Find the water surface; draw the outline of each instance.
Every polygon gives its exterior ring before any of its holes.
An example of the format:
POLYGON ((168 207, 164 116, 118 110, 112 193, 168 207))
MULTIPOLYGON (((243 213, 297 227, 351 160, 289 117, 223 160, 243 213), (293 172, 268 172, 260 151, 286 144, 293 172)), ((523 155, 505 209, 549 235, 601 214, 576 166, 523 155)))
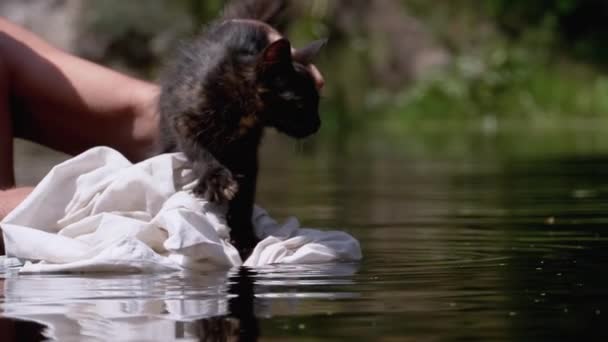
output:
POLYGON ((305 226, 346 230, 361 241, 364 257, 363 262, 323 265, 279 266, 253 270, 229 270, 205 274, 106 275, 17 275, 10 267, 3 270, 0 333, 3 341, 39 340, 44 337, 65 340, 221 340, 235 335, 245 340, 410 340, 497 340, 605 340, 608 311, 608 144, 603 141, 607 131, 594 127, 557 134, 531 131, 471 135, 464 138, 441 134, 428 137, 373 134, 329 136, 300 145, 271 135, 264 151, 258 202, 278 219, 296 215, 305 226))

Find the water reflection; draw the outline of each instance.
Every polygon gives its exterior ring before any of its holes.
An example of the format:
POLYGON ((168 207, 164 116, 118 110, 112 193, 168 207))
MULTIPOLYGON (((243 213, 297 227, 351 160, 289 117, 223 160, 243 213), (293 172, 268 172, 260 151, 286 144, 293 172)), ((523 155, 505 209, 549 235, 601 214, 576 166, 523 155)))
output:
POLYGON ((25 342, 45 341, 44 325, 36 322, 0 317, 0 340, 10 342, 14 341, 25 342))
POLYGON ((62 340, 92 337, 107 340, 132 340, 136 339, 161 340, 172 340, 184 336, 184 322, 228 314, 228 300, 225 294, 229 276, 226 272, 209 275, 188 277, 169 275, 147 277, 139 275, 120 277, 37 276, 10 276, 4 279, 4 302, 1 307, 4 316, 39 322, 47 327, 44 333, 47 337, 62 340), (182 280, 189 279, 189 283, 182 280))
MULTIPOLYGON (((260 335, 258 317, 285 314, 284 309, 278 309, 268 302, 272 298, 281 298, 290 302, 289 312, 297 311, 299 298, 307 298, 304 293, 282 293, 279 289, 299 284, 332 285, 336 276, 351 277, 356 270, 356 264, 338 265, 270 267, 256 271, 245 268, 206 274, 131 275, 116 277, 112 276, 36 275, 18 276, 14 270, 5 270, 5 278, 1 281, 4 291, 0 310, 5 319, 0 322, 0 341, 40 340, 42 337, 61 340, 78 340, 85 337, 103 340, 153 340, 160 341, 183 340, 199 340, 203 341, 232 340, 253 341, 260 335), (38 324, 25 323, 27 320, 38 324)), ((332 292, 311 297, 333 298, 332 292)))
POLYGON ((245 268, 240 268, 236 278, 232 278, 229 287, 228 293, 230 297, 229 299, 228 316, 221 319, 219 324, 221 329, 209 328, 203 320, 201 327, 207 327, 207 332, 199 335, 213 337, 212 331, 219 331, 220 335, 216 338, 203 339, 211 341, 224 340, 230 337, 238 337, 238 340, 245 341, 251 341, 256 340, 259 336, 259 324, 255 315, 254 296, 255 293, 254 284, 255 271, 245 268), (227 325, 229 332, 224 330, 227 325), (225 323, 233 323, 235 326, 225 323))

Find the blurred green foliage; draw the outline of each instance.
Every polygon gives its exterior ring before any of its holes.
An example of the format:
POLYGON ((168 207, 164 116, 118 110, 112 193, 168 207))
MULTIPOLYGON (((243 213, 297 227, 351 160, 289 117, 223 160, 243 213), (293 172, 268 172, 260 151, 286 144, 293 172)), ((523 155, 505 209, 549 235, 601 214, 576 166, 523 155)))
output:
POLYGON ((420 82, 411 89, 395 97, 387 109, 400 108, 393 116, 403 115, 401 109, 406 108, 410 118, 432 118, 436 119, 493 117, 524 118, 532 120, 554 119, 563 116, 596 117, 608 114, 608 77, 591 66, 560 59, 554 60, 555 56, 520 45, 503 43, 484 49, 477 55, 473 54, 458 56, 449 67, 436 75, 420 82))
POLYGON ((548 30, 555 32, 561 47, 566 52, 577 58, 582 58, 595 63, 605 64, 608 56, 608 49, 604 43, 605 37, 608 32, 608 2, 601 0, 492 0, 488 2, 492 14, 503 31, 513 37, 519 37, 531 28, 543 27, 548 30))
POLYGON ((603 70, 608 56, 603 38, 608 32, 608 2, 592 0, 490 0, 481 4, 477 1, 443 1, 430 3, 422 1, 410 0, 411 8, 433 26, 436 33, 454 53, 453 61, 448 67, 428 77, 383 103, 384 111, 389 112, 388 122, 410 125, 412 120, 431 119, 478 122, 483 127, 493 127, 498 121, 523 119, 529 125, 551 126, 571 123, 572 119, 604 118, 608 112, 608 76, 603 70))

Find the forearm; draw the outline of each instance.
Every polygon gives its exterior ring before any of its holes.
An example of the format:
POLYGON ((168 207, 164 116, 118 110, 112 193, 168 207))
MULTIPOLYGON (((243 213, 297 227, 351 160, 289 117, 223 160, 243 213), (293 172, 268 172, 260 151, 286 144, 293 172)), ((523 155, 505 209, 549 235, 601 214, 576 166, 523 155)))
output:
POLYGON ((157 134, 157 121, 155 103, 158 88, 154 84, 135 79, 66 53, 51 46, 33 34, 0 18, 0 55, 5 59, 10 71, 11 102, 17 104, 12 108, 16 135, 74 155, 96 145, 107 145, 115 148, 134 160, 142 159, 152 144, 157 134))

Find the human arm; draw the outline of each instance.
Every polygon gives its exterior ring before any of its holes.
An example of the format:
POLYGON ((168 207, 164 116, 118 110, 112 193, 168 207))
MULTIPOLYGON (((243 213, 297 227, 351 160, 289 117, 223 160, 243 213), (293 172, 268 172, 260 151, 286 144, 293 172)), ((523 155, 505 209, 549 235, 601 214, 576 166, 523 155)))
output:
MULTIPOLYGON (((0 18, 0 190, 14 188, 13 141, 17 136, 71 154, 77 154, 93 146, 104 145, 115 148, 134 161, 142 160, 152 152, 156 138, 157 127, 156 98, 159 90, 155 84, 136 79, 66 53, 48 44, 31 32, 0 18)), ((30 187, 0 192, 0 219, 21 202, 30 192, 30 187)))
POLYGON ((4 79, 4 89, 0 85, 0 99, 5 105, 0 104, 0 117, 9 117, 13 130, 11 135, 33 141, 70 154, 77 154, 93 146, 104 145, 115 148, 134 161, 141 160, 148 155, 153 146, 157 131, 156 97, 159 88, 154 84, 136 79, 66 53, 48 44, 31 32, 0 18, 0 78, 4 79))

